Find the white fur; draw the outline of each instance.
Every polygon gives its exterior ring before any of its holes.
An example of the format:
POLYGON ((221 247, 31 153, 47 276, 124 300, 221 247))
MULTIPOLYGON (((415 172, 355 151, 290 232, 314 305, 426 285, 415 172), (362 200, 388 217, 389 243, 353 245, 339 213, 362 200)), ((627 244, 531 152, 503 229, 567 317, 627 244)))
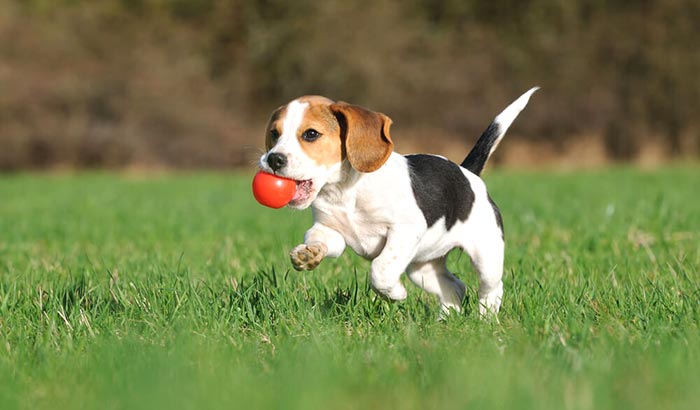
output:
MULTIPOLYGON (((299 102, 295 100, 288 104, 286 114, 282 123, 282 130, 278 140, 274 147, 261 158, 261 163, 267 164, 267 156, 272 153, 277 153, 286 156, 288 162, 285 168, 285 176, 291 178, 300 180, 307 179, 305 173, 314 173, 315 170, 309 169, 313 164, 303 152, 297 138, 297 134, 304 118, 308 103, 299 102)), ((268 173, 273 171, 271 169, 267 169, 268 173)))
MULTIPOLYGON (((407 293, 399 278, 405 271, 412 282, 440 298, 443 314, 453 310, 459 311, 465 288, 464 284, 449 271, 445 265, 446 255, 456 247, 468 253, 479 276, 479 301, 481 315, 498 312, 503 294, 502 274, 503 268, 504 241, 484 183, 480 177, 463 168, 462 172, 469 182, 475 198, 470 215, 447 230, 443 217, 429 228, 413 194, 407 158, 393 152, 386 163, 375 172, 363 173, 354 170, 347 161, 328 167, 321 167, 312 162, 299 147, 296 136, 306 110, 306 104, 294 100, 288 107, 280 140, 270 152, 280 152, 288 156, 288 169, 283 170, 283 175, 297 179, 312 179, 315 191, 313 199, 297 208, 312 206, 314 223, 305 235, 305 245, 323 244, 329 257, 339 257, 347 246, 359 255, 371 261, 370 279, 372 287, 377 293, 393 300, 403 300, 407 293)), ((526 104, 535 87, 527 92, 503 111, 494 121, 507 128, 526 104)), ((260 160, 261 168, 269 170, 265 154, 260 160)), ((303 251, 305 247, 301 245, 292 252, 303 251)))
POLYGON ((533 87, 518 98, 502 111, 493 121, 498 124, 501 133, 499 137, 494 143, 489 153, 489 157, 495 151, 503 137, 505 136, 505 131, 507 130, 518 115, 525 107, 529 101, 531 95, 539 89, 539 87, 533 87))

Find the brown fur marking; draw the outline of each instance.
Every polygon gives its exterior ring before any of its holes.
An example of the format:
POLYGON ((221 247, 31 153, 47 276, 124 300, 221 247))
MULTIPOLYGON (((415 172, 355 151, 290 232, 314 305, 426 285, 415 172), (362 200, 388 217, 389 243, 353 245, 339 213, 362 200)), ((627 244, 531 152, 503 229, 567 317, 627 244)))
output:
POLYGON ((328 166, 342 161, 344 157, 343 152, 343 146, 340 135, 340 131, 337 120, 329 108, 332 101, 324 97, 314 96, 308 96, 298 99, 309 104, 305 113, 304 118, 297 132, 297 137, 303 151, 318 164, 328 166), (310 128, 314 129, 320 133, 321 137, 312 142, 305 141, 302 137, 303 132, 310 128))
POLYGON ((340 114, 339 119, 341 123, 341 134, 344 134, 346 155, 352 167, 361 172, 373 172, 382 166, 388 159, 393 149, 393 144, 389 132, 392 121, 389 117, 381 113, 374 112, 361 107, 341 102, 331 105, 330 109, 334 112, 340 114))
POLYGON ((274 145, 271 140, 270 131, 274 129, 281 134, 282 130, 281 128, 281 124, 278 124, 279 120, 285 116, 286 112, 287 106, 285 105, 276 109, 272 114, 267 126, 265 133, 265 144, 266 150, 270 150, 274 145))

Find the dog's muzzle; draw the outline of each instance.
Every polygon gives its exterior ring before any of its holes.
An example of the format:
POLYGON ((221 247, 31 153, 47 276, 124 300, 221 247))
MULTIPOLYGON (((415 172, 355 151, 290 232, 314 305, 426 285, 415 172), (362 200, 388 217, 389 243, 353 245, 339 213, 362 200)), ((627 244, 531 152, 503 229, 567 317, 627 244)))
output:
POLYGON ((277 153, 270 153, 267 157, 267 162, 271 169, 276 172, 283 168, 287 165, 287 159, 285 155, 277 153))

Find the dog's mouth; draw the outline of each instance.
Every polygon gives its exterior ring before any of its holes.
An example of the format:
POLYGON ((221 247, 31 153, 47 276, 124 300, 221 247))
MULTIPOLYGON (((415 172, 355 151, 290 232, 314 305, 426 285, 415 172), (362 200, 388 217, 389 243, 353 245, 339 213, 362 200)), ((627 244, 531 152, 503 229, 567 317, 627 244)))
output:
POLYGON ((296 191, 292 199, 289 204, 291 206, 297 206, 306 204, 311 199, 313 192, 313 185, 312 180, 296 180, 296 191))

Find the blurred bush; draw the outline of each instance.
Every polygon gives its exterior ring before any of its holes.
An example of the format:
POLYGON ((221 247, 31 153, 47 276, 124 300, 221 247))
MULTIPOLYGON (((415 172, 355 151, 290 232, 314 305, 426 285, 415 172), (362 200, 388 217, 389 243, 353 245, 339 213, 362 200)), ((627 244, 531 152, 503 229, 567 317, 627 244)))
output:
POLYGON ((634 159, 648 143, 661 148, 667 157, 700 155, 697 108, 700 104, 699 2, 694 0, 636 1, 572 0, 568 1, 384 0, 367 1, 253 0, 0 0, 0 169, 59 167, 227 167, 247 164, 259 154, 266 115, 277 106, 301 94, 319 94, 368 106, 391 115, 404 143, 418 149, 436 148, 436 140, 468 145, 503 106, 534 84, 544 89, 517 124, 518 135, 511 136, 523 142, 554 147, 554 155, 571 148, 570 142, 586 135, 603 145, 607 159, 634 159))

